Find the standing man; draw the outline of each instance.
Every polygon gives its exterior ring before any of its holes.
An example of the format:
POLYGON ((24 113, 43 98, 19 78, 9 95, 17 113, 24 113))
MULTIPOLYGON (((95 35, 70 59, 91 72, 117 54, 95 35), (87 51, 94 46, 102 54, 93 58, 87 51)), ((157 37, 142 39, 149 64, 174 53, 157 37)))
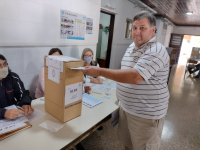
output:
POLYGON ((167 52, 164 46, 160 43, 156 41, 155 33, 156 31, 156 20, 153 15, 146 11, 142 11, 133 18, 133 22, 132 35, 133 42, 128 48, 121 62, 121 70, 116 70, 94 67, 85 67, 82 73, 92 76, 103 76, 110 79, 117 81, 117 97, 120 102, 120 111, 119 118, 118 135, 119 139, 125 146, 126 150, 159 150, 162 132, 164 121, 165 116, 167 112, 169 96, 167 82, 169 67, 169 57, 167 52))

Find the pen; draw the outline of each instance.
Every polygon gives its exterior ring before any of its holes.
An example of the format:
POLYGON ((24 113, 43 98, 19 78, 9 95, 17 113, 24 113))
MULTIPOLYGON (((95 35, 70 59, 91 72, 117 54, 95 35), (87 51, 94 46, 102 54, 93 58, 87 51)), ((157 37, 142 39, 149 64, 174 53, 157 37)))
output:
POLYGON ((25 109, 22 108, 22 107, 15 105, 17 108, 24 111, 25 109))

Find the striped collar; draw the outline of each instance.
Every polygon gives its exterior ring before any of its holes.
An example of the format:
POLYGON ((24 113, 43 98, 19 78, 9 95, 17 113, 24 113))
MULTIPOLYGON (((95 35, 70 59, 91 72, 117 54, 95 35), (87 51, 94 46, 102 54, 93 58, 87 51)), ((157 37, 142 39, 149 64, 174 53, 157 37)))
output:
POLYGON ((140 46, 141 47, 135 48, 135 43, 133 42, 129 47, 127 51, 127 53, 132 53, 137 50, 141 49, 148 45, 149 43, 153 43, 156 42, 156 36, 155 36, 147 42, 140 46))

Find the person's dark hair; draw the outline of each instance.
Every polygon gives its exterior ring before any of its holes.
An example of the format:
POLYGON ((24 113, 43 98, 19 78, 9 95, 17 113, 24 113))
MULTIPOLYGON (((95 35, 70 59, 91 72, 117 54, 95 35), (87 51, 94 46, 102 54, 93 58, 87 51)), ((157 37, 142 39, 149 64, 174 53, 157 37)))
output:
MULTIPOLYGON (((0 53, 0 58, 1 60, 5 60, 8 66, 8 63, 5 57, 1 54, 0 53)), ((8 77, 12 76, 11 75, 11 71, 9 67, 8 68, 8 77)))
POLYGON ((147 18, 151 27, 156 26, 156 20, 155 16, 151 13, 147 11, 142 11, 136 15, 133 19, 133 21, 139 20, 145 18, 147 18))
POLYGON ((52 48, 49 52, 48 56, 49 55, 51 55, 56 52, 57 52, 61 55, 63 55, 62 51, 58 48, 52 48))

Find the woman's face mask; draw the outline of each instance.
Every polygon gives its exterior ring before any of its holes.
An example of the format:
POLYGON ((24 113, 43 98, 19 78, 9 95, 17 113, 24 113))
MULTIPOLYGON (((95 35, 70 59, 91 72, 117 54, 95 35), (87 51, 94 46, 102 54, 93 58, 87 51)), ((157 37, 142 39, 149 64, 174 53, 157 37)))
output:
POLYGON ((92 60, 92 57, 84 56, 84 61, 88 64, 90 64, 92 60))
POLYGON ((8 73, 8 67, 3 67, 5 68, 1 68, 0 71, 0 79, 5 78, 7 77, 8 73))

